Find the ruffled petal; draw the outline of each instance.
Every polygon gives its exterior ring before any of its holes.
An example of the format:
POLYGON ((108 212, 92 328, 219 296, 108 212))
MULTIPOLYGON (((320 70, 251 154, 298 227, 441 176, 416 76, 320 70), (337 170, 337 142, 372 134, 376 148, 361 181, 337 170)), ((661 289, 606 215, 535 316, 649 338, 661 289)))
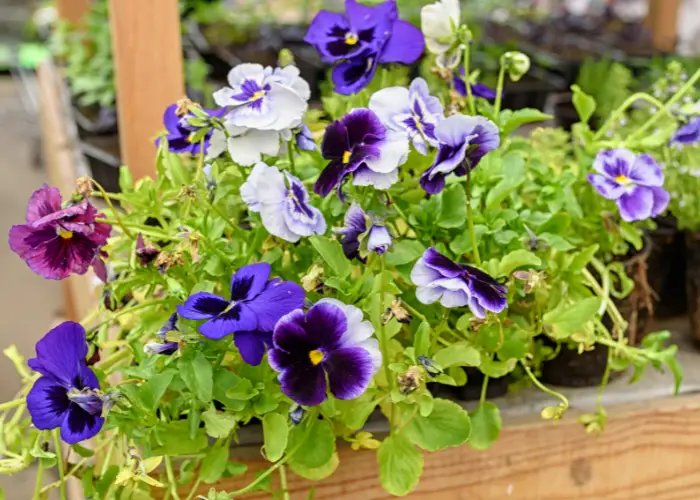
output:
POLYGON ((340 307, 326 302, 327 303, 318 303, 311 307, 307 313, 305 327, 305 331, 314 344, 327 350, 333 349, 340 343, 348 328, 347 318, 344 312, 340 307))
POLYGON ((260 364, 268 346, 272 344, 272 332, 246 331, 235 332, 234 338, 234 342, 245 362, 251 365, 256 366, 260 364))
POLYGON ((372 360, 368 351, 360 347, 346 347, 344 348, 336 349, 328 353, 322 364, 327 374, 331 392, 337 398, 343 400, 355 399, 365 392, 373 375, 373 369, 372 360))
POLYGON ((80 368, 84 365, 88 350, 84 328, 78 323, 66 321, 49 331, 36 345, 37 357, 29 360, 28 364, 33 370, 53 379, 66 388, 73 388, 75 379, 80 375, 80 368))
POLYGON ((381 190, 387 190, 398 181, 399 173, 398 167, 387 173, 379 173, 374 171, 367 167, 360 167, 353 173, 353 185, 360 186, 372 186, 376 189, 381 190))
POLYGON ((239 303, 230 309, 202 324, 199 328, 199 332, 206 337, 215 340, 220 339, 227 335, 240 331, 249 331, 258 329, 258 323, 256 315, 247 305, 247 303, 239 303))
POLYGON ((61 439, 68 444, 75 444, 81 441, 89 439, 93 437, 99 433, 104 423, 104 419, 96 415, 92 415, 76 405, 72 405, 65 417, 61 426, 61 439))
POLYGON ((282 282, 280 283, 270 283, 261 294, 251 301, 246 302, 246 306, 252 310, 257 317, 257 329, 264 331, 272 331, 281 317, 295 310, 303 307, 305 299, 305 293, 302 287, 295 283, 291 282, 282 282))
POLYGON ((70 402, 67 396, 67 389, 48 377, 41 377, 34 384, 26 398, 27 408, 32 420, 33 425, 41 430, 50 430, 61 426, 69 407, 70 402))
POLYGON ((320 364, 315 366, 309 362, 307 365, 297 365, 282 372, 278 377, 282 392, 298 404, 306 406, 315 406, 321 403, 327 399, 325 374, 320 364))
POLYGON ((61 210, 62 198, 58 189, 44 184, 41 188, 33 192, 30 198, 27 209, 26 218, 26 223, 32 223, 50 214, 61 210))
POLYGON ((265 289, 271 271, 271 267, 269 263, 262 262, 245 266, 241 268, 232 276, 230 292, 231 301, 240 301, 248 299, 252 299, 259 295, 265 289))
POLYGON ((588 174, 587 179, 600 195, 607 199, 616 200, 625 193, 625 187, 622 185, 602 175, 594 174, 588 174))
POLYGON ((400 63, 408 65, 412 64, 419 59, 425 49, 425 41, 420 29, 406 21, 398 20, 393 25, 393 29, 390 38, 381 53, 379 63, 400 63))
POLYGON ((651 216, 654 205, 654 195, 652 189, 644 186, 637 186, 633 191, 622 195, 617 202, 622 219, 629 222, 648 219, 651 216))
POLYGON ((437 280, 443 277, 439 271, 433 267, 426 264, 425 257, 421 257, 416 262, 411 272, 411 281, 417 286, 428 286, 432 284, 437 280))
MULTIPOLYGON (((308 357, 309 352, 319 347, 307 334, 305 328, 305 319, 306 315, 302 309, 297 309, 281 317, 274 328, 273 339, 273 344, 277 351, 283 352, 301 358, 308 357)), ((287 367, 284 363, 284 358, 280 356, 279 361, 282 368, 287 367)), ((272 364, 272 351, 270 356, 272 364)))
POLYGON ((223 312, 229 305, 229 301, 211 293, 203 292, 199 292, 189 297, 184 304, 177 306, 177 311, 180 316, 187 319, 194 320, 210 319, 223 312))
POLYGON ((630 171, 629 176, 631 180, 640 185, 654 187, 663 186, 664 180, 664 175, 660 167, 651 155, 647 154, 643 154, 637 157, 630 171))
POLYGON ((651 189, 653 194, 653 206, 651 216, 656 217, 660 215, 665 211, 668 206, 670 200, 670 196, 669 192, 662 187, 652 187, 651 189))

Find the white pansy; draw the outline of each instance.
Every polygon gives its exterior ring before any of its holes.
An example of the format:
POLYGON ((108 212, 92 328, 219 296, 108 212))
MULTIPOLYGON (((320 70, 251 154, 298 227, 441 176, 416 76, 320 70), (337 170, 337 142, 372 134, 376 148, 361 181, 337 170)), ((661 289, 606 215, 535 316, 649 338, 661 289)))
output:
POLYGON ((460 8, 458 0, 442 0, 430 5, 424 6, 421 10, 421 28, 424 35, 427 49, 432 53, 438 55, 443 55, 451 49, 455 43, 458 28, 460 24, 460 8))

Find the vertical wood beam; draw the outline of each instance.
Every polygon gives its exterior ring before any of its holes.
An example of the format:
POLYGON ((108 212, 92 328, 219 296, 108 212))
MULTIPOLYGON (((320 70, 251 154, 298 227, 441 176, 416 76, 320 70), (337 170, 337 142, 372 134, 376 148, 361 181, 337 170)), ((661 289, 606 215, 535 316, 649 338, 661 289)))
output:
POLYGON ((155 162, 156 150, 153 142, 159 131, 163 129, 162 118, 165 108, 184 95, 183 69, 180 20, 178 0, 109 0, 109 9, 115 71, 121 152, 123 163, 128 166, 136 179, 146 176, 155 177, 155 162))
POLYGON ((91 6, 92 0, 57 0, 56 5, 59 18, 69 22, 74 25, 80 25, 84 16, 89 10, 91 6))
POLYGON ((681 0, 649 0, 649 14, 647 18, 647 24, 650 26, 652 34, 652 43, 656 49, 665 52, 673 52, 676 47, 678 35, 678 16, 681 3, 681 0))

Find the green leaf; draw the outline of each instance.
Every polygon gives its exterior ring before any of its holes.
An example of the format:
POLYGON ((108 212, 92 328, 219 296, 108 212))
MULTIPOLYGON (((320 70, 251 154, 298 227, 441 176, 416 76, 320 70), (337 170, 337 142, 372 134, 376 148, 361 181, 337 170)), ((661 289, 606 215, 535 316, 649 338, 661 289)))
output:
POLYGON ((115 481, 120 469, 115 465, 111 465, 107 470, 99 479, 95 484, 95 489, 98 494, 98 498, 107 498, 106 495, 108 489, 112 486, 115 481))
POLYGON ((176 455, 195 454, 207 447, 208 441, 205 433, 200 430, 194 439, 190 438, 188 425, 187 421, 183 420, 166 423, 160 421, 155 428, 156 439, 156 443, 151 451, 153 455, 176 455))
POLYGON ((376 407, 377 403, 376 399, 373 398, 365 401, 361 400, 355 400, 347 401, 337 400, 336 405, 341 414, 343 421, 347 427, 353 430, 358 430, 362 428, 376 407))
POLYGON ((550 120, 554 117, 550 115, 545 114, 538 110, 530 108, 526 108, 515 111, 507 110, 501 111, 500 119, 501 127, 501 135, 506 136, 524 124, 550 120))
POLYGON ((239 378, 236 384, 228 390, 226 392, 226 397, 235 400, 239 400, 246 401, 251 399, 258 395, 258 391, 254 389, 251 381, 243 378, 239 378))
POLYGON ((180 370, 180 374, 188 388, 201 401, 206 403, 212 401, 213 381, 213 373, 211 365, 201 351, 196 351, 194 354, 184 355, 180 360, 178 365, 180 370))
POLYGON ((438 221, 439 226, 445 228, 455 228, 464 226, 467 218, 466 202, 466 195, 464 187, 460 184, 456 184, 443 191, 442 196, 443 197, 441 211, 438 221))
POLYGON ((571 88, 573 92, 572 102, 579 116, 581 122, 588 123, 596 108, 596 102, 594 98, 587 94, 577 85, 572 85, 571 88))
POLYGON ((347 278, 352 270, 352 266, 343 253, 342 247, 338 241, 321 236, 315 236, 308 239, 312 245, 325 261, 338 276, 342 278, 347 278))
POLYGON ((289 428, 286 417, 278 413, 269 413, 262 417, 265 455, 269 461, 276 462, 282 457, 287 446, 289 432, 289 428))
POLYGON ((498 439, 502 424, 499 407, 490 402, 485 402, 479 404, 476 410, 470 412, 472 432, 469 442, 470 446, 478 450, 486 450, 498 439))
POLYGON ((481 356, 478 350, 465 344, 455 344, 443 348, 436 353, 433 358, 436 363, 442 367, 445 368, 455 365, 456 366, 471 366, 478 367, 481 363, 481 356))
POLYGON ((513 371, 517 363, 517 359, 511 359, 504 361, 497 361, 490 358, 486 357, 482 359, 481 365, 479 368, 482 373, 492 378, 499 378, 504 376, 513 371))
POLYGON ((428 451, 436 451, 455 446, 459 446, 468 440, 471 432, 471 427, 468 413, 456 403, 443 399, 434 399, 432 410, 427 417, 417 414, 406 427, 406 433, 412 443, 428 451))
POLYGON ((127 166, 121 166, 119 169, 119 183, 120 191, 124 193, 131 192, 133 189, 133 177, 130 170, 127 166))
POLYGON ((499 265, 499 274, 507 276, 516 269, 523 266, 534 267, 538 267, 542 264, 541 259, 531 252, 523 249, 518 249, 504 256, 499 265))
POLYGON ((414 342, 415 354, 418 356, 427 356, 429 352, 430 344, 430 325, 427 321, 423 321, 416 332, 414 342))
POLYGON ((335 472, 339 464, 339 456, 335 451, 328 462, 320 467, 312 468, 305 467, 297 462, 290 463, 290 469, 298 475, 310 480, 317 481, 327 478, 335 472))
POLYGON ((205 483, 210 484, 217 482, 222 476, 226 469, 229 457, 229 449, 228 442, 224 440, 224 442, 217 444, 208 451, 202 462, 199 474, 199 478, 205 483))
POLYGON ((383 441, 377 452, 380 480, 383 487, 388 493, 398 496, 403 496, 411 492, 416 487, 423 470, 423 456, 402 432, 388 437, 383 441))
POLYGON ((566 270, 572 273, 577 273, 586 267, 593 258, 597 252, 599 248, 598 244, 593 244, 577 253, 566 270))
POLYGON ((289 439, 288 448, 291 450, 298 449, 290 460, 290 464, 295 464, 308 469, 313 469, 321 467, 328 463, 335 451, 335 436, 328 421, 315 419, 306 424, 311 426, 308 430, 306 426, 300 425, 294 427, 289 434, 289 439))
POLYGON ((165 155, 165 161, 168 166, 166 169, 166 173, 172 182, 174 187, 179 188, 184 185, 188 185, 190 181, 190 172, 185 168, 179 155, 174 153, 166 152, 165 155))
POLYGON ((202 413, 201 417, 205 424, 206 433, 213 438, 219 438, 219 439, 228 437, 231 432, 234 428, 236 424, 236 417, 229 414, 218 412, 213 405, 206 411, 202 413))
POLYGON ((386 255, 386 263, 390 266, 398 266, 408 264, 416 261, 425 252, 425 246, 420 242, 416 240, 400 240, 393 245, 390 251, 386 255))
POLYGON ((94 450, 89 449, 84 447, 77 443, 72 445, 71 446, 72 450, 82 457, 86 458, 87 457, 91 457, 95 454, 94 450))
POLYGON ((544 325, 550 328, 550 334, 553 338, 562 339, 581 331, 587 323, 595 317, 602 303, 602 299, 598 297, 591 297, 581 300, 579 300, 572 304, 566 304, 560 303, 556 308, 545 313, 543 320, 544 325))
POLYGON ((503 158, 503 178, 494 187, 490 189, 486 197, 486 210, 496 209, 505 198, 525 181, 525 161, 518 153, 508 153, 503 158))
POLYGON ((169 370, 162 373, 154 375, 138 389, 142 393, 140 398, 144 405, 147 409, 154 410, 159 405, 164 394, 173 379, 175 372, 171 370, 169 370))

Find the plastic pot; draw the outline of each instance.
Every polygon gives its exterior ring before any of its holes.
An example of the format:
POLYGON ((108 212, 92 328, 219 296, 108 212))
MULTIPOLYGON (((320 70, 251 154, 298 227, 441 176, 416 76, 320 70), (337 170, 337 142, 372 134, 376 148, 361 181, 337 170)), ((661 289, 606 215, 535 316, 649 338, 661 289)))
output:
POLYGON ((688 312, 690 322, 692 339, 698 345, 700 345, 700 232, 686 232, 685 236, 686 254, 686 285, 688 312))
POLYGON ((119 143, 119 136, 115 134, 110 136, 89 137, 80 143, 80 147, 88 163, 93 178, 104 187, 105 191, 116 193, 120 192, 119 181, 119 169, 121 165, 119 143))
POLYGON ((684 314, 687 310, 688 303, 685 284, 686 264, 686 247, 684 234, 678 230, 676 219, 672 217, 665 217, 657 220, 657 229, 649 232, 647 236, 652 240, 652 248, 648 262, 648 282, 655 295, 655 317, 669 317, 684 314))
MULTIPOLYGON (((453 387, 452 391, 454 395, 458 400, 467 401, 478 401, 480 397, 484 376, 477 368, 467 367, 464 370, 467 376, 467 383, 463 386, 457 387, 453 387)), ((490 378, 487 387, 487 398, 490 399, 500 397, 506 395, 508 388, 509 376, 498 378, 490 378)))

